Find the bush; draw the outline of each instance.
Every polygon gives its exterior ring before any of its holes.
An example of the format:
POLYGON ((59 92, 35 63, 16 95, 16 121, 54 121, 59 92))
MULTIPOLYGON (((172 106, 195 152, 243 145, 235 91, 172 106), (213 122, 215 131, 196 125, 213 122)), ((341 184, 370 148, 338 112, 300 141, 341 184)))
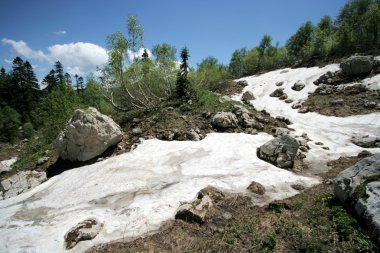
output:
POLYGON ((28 122, 24 124, 23 125, 23 137, 28 139, 32 136, 34 132, 34 128, 32 123, 28 122))
POLYGON ((4 106, 6 107, 0 108, 0 140, 3 141, 8 142, 12 142, 18 139, 20 136, 19 126, 21 125, 21 115, 14 109, 8 106, 4 106))

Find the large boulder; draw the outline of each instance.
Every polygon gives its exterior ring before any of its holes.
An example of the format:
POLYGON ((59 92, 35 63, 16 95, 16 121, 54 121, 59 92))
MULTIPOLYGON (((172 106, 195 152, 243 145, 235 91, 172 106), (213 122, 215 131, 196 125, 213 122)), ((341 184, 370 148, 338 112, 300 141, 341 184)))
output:
POLYGON ((284 92, 284 88, 278 88, 272 92, 269 96, 272 97, 280 97, 284 95, 285 94, 284 92))
POLYGON ((365 148, 379 148, 380 146, 380 137, 375 136, 371 135, 366 135, 362 136, 360 135, 356 135, 358 136, 354 136, 351 138, 351 142, 358 146, 365 148))
POLYGON ((22 171, 8 178, 1 181, 1 187, 3 188, 4 192, 4 199, 10 198, 16 196, 20 194, 28 191, 39 185, 48 179, 45 172, 31 171, 22 171))
POLYGON ((250 104, 248 103, 252 100, 255 100, 255 98, 254 94, 250 91, 247 91, 243 93, 242 97, 242 101, 245 103, 250 104))
POLYGON ((237 127, 238 123, 238 120, 234 113, 228 112, 219 112, 213 116, 211 124, 215 127, 221 129, 233 128, 237 127))
POLYGON ((380 244, 380 154, 376 154, 361 160, 353 166, 341 172, 334 180, 334 193, 335 197, 348 206, 352 207, 357 214, 364 219, 369 229, 370 235, 380 244))
POLYGON ((294 159, 297 153, 299 145, 298 141, 294 138, 289 135, 283 135, 285 136, 278 137, 267 142, 257 149, 257 156, 261 159, 270 163, 280 168, 292 168, 294 163, 294 159))
POLYGON ((56 143, 56 148, 61 158, 72 161, 87 161, 103 153, 107 148, 116 144, 122 140, 122 131, 118 125, 109 117, 100 113, 94 108, 91 107, 86 110, 77 109, 69 121, 64 131, 61 132, 58 137, 56 143))
POLYGON ((351 57, 344 61, 340 64, 340 67, 345 75, 352 77, 360 76, 364 76, 370 73, 373 67, 373 58, 368 56, 351 56, 351 57))

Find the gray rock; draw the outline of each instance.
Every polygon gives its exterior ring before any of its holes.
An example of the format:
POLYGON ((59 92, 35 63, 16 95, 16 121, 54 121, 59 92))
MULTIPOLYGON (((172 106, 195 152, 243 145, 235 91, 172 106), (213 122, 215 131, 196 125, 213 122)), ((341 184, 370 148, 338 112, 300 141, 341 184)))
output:
POLYGON ((59 134, 55 146, 61 158, 72 161, 87 161, 101 154, 109 147, 115 145, 122 140, 122 132, 120 127, 109 117, 100 113, 94 108, 91 107, 86 110, 76 110, 74 114, 67 124, 65 130, 59 134))
POLYGON ((271 97, 280 97, 284 95, 284 89, 282 88, 278 88, 269 95, 271 97))
POLYGON ((186 136, 188 140, 189 139, 193 141, 198 141, 202 139, 202 137, 196 130, 192 129, 189 130, 191 131, 186 132, 186 136))
POLYGON ((233 112, 235 115, 239 117, 240 116, 244 114, 248 114, 249 115, 251 114, 249 110, 243 106, 241 105, 234 105, 233 112))
POLYGON ((379 105, 374 101, 364 101, 364 107, 369 109, 373 109, 377 107, 379 105))
POLYGON ((238 120, 234 113, 228 112, 219 112, 213 116, 211 123, 214 127, 221 129, 236 128, 238 124, 238 120))
POLYGON ((4 191, 4 199, 10 198, 16 196, 20 194, 28 191, 39 185, 45 181, 47 180, 46 174, 45 172, 29 171, 22 171, 6 179, 1 181, 1 186, 3 187, 4 191))
POLYGON ((305 107, 301 107, 298 111, 298 113, 305 113, 309 112, 309 109, 306 105, 305 107))
POLYGON ((47 162, 50 158, 45 156, 40 158, 37 160, 37 165, 41 165, 47 162))
POLYGON ((93 218, 82 221, 78 224, 67 232, 64 237, 66 250, 71 249, 77 245, 80 241, 89 240, 91 240, 97 236, 101 230, 103 226, 104 225, 97 220, 93 218))
POLYGON ((353 166, 341 172, 334 180, 334 195, 342 202, 353 208, 358 215, 364 219, 368 226, 370 235, 379 243, 380 241, 380 165, 380 154, 376 154, 361 160, 353 166))
POLYGON ((260 195, 264 195, 266 190, 265 191, 265 187, 261 184, 257 182, 253 181, 252 181, 248 187, 247 188, 247 189, 256 194, 260 195))
POLYGON ((290 134, 290 130, 286 128, 283 128, 280 127, 272 129, 272 131, 276 137, 280 137, 285 135, 289 135, 290 134))
POLYGON ((255 118, 258 122, 266 124, 269 123, 269 120, 260 115, 255 115, 255 118))
POLYGON ((277 81, 276 86, 278 86, 278 87, 283 85, 285 83, 282 81, 279 82, 278 83, 277 81))
POLYGON ((341 68, 343 73, 348 76, 354 77, 362 75, 368 75, 371 71, 373 67, 373 58, 368 56, 351 56, 351 57, 344 61, 340 64, 340 68, 341 68))
POLYGON ((292 124, 292 123, 289 119, 282 116, 276 116, 276 119, 283 122, 288 125, 292 124))
POLYGON ((288 95, 286 94, 284 94, 278 98, 281 100, 286 100, 288 97, 288 95))
POLYGON ((237 84, 241 86, 247 86, 248 84, 249 83, 245 80, 239 80, 241 81, 237 81, 237 84))
POLYGON ((375 148, 380 147, 380 137, 368 135, 364 135, 366 136, 354 136, 351 138, 351 142, 358 146, 365 148, 375 148))
POLYGON ((257 156, 261 159, 270 163, 280 168, 292 168, 294 163, 294 159, 297 153, 299 145, 296 139, 288 135, 283 135, 285 136, 278 137, 272 140, 267 142, 257 149, 257 156))
POLYGON ((349 86, 343 88, 343 93, 346 95, 352 95, 362 93, 368 91, 368 88, 364 85, 360 83, 356 83, 356 84, 349 86))
POLYGON ((242 101, 245 103, 249 103, 251 101, 249 100, 254 100, 255 98, 252 92, 251 91, 247 91, 243 93, 242 97, 242 101))
POLYGON ((206 195, 210 197, 210 199, 214 202, 212 203, 217 203, 219 202, 225 198, 225 194, 223 192, 212 186, 208 186, 202 189, 198 192, 198 199, 202 199, 206 195))
POLYGON ((142 133, 142 131, 140 127, 137 127, 132 129, 132 134, 136 136, 139 135, 143 134, 142 133))
POLYGON ((296 82, 291 88, 293 90, 298 91, 302 91, 300 90, 304 89, 305 86, 306 85, 300 82, 296 82))
POLYGON ((0 174, 6 173, 10 171, 12 168, 11 166, 17 161, 17 157, 14 157, 16 158, 12 158, 7 160, 0 161, 0 174))
POLYGON ((294 102, 293 101, 292 99, 286 99, 284 102, 289 104, 290 103, 294 102))
POLYGON ((175 216, 175 219, 180 219, 186 221, 186 222, 202 224, 206 222, 206 216, 213 206, 213 204, 211 199, 207 194, 200 199, 198 199, 192 203, 186 203, 182 205, 179 207, 175 216))

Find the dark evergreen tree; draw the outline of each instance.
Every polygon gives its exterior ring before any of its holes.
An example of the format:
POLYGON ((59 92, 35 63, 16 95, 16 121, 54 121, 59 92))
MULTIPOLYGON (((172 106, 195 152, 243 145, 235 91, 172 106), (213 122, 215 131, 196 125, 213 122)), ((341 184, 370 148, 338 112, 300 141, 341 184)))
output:
POLYGON ((44 78, 42 82, 46 87, 47 91, 52 91, 58 84, 55 77, 55 72, 52 68, 52 70, 50 70, 49 74, 47 74, 44 78))
POLYGON ((55 70, 54 68, 56 81, 59 85, 61 85, 65 84, 65 78, 64 74, 63 67, 60 61, 57 61, 55 64, 55 70))
POLYGON ((142 55, 142 60, 146 60, 149 59, 149 55, 146 49, 144 49, 144 51, 142 55))
POLYGON ((65 83, 70 86, 72 85, 72 81, 71 76, 70 74, 66 72, 65 75, 65 83))
POLYGON ((184 47, 181 51, 181 57, 182 61, 180 67, 177 78, 176 87, 177 97, 182 98, 183 98, 189 95, 189 90, 188 69, 188 64, 187 62, 189 57, 189 53, 187 47, 184 47))
POLYGON ((244 61, 245 56, 246 58, 247 52, 246 48, 242 48, 242 49, 235 50, 232 55, 229 66, 229 71, 233 77, 234 76, 235 78, 243 76, 246 72, 246 67, 244 61))

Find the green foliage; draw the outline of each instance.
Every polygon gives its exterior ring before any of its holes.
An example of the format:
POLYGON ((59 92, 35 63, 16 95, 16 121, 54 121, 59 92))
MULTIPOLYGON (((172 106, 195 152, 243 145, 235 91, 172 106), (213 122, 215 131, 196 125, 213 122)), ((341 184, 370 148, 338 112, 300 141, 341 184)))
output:
POLYGON ((28 122, 23 124, 23 137, 28 139, 31 138, 34 132, 34 128, 32 123, 28 122))
POLYGON ((232 55, 229 66, 229 71, 232 76, 236 78, 241 77, 246 74, 246 68, 244 60, 247 54, 247 50, 246 48, 242 48, 242 49, 235 50, 232 55))
POLYGON ((196 72, 192 73, 192 77, 191 77, 194 88, 198 92, 202 89, 206 89, 212 91, 219 91, 227 85, 230 80, 230 75, 227 68, 222 64, 218 63, 218 60, 214 57, 210 56, 202 60, 202 62, 198 65, 198 69, 196 72))
POLYGON ((309 21, 308 21, 298 29, 296 33, 290 37, 286 44, 286 47, 290 55, 296 58, 297 59, 307 59, 311 57, 312 53, 312 45, 314 37, 314 28, 313 24, 309 21))
POLYGON ((20 136, 19 126, 21 125, 21 115, 14 109, 8 106, 5 106, 0 108, 0 141, 11 142, 17 140, 20 136))
POLYGON ((76 92, 70 87, 66 85, 55 87, 43 100, 42 100, 38 108, 34 112, 33 122, 40 127, 41 130, 44 134, 44 138, 47 143, 51 142, 58 136, 59 132, 63 130, 68 119, 73 114, 74 110, 80 108, 80 99, 76 92))
POLYGON ((174 64, 175 60, 176 60, 175 56, 177 51, 175 47, 170 45, 166 43, 162 43, 164 44, 158 44, 153 46, 152 50, 152 54, 156 57, 156 61, 162 64, 174 64))
POLYGON ((271 252, 274 248, 276 245, 276 238, 275 234, 267 234, 263 239, 261 244, 262 252, 271 252))

